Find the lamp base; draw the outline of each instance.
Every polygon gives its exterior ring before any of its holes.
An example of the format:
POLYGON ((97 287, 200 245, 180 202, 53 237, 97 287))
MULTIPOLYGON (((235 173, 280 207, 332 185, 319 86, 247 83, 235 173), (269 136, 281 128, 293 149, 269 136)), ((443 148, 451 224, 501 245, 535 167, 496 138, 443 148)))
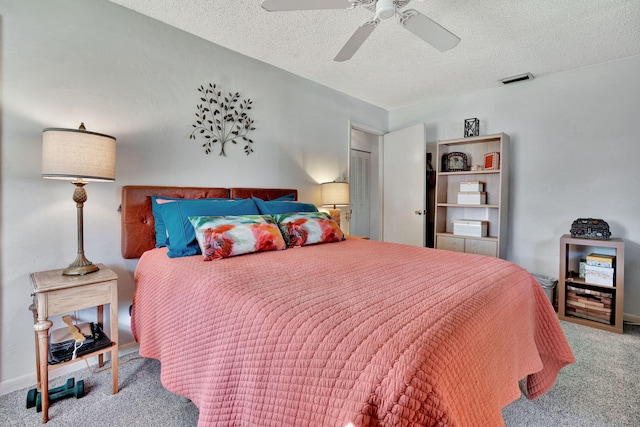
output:
POLYGON ((329 209, 329 214, 332 219, 340 226, 340 219, 341 213, 340 209, 329 209))
POLYGON ((73 276, 76 275, 83 275, 94 272, 98 271, 100 269, 96 265, 92 264, 88 266, 78 267, 70 267, 66 268, 63 272, 63 275, 73 276))
POLYGON ((79 254, 75 261, 68 266, 64 271, 63 269, 63 275, 73 276, 78 275, 83 275, 94 272, 98 271, 99 267, 91 262, 85 258, 83 254, 79 254))
POLYGON ((78 247, 76 259, 61 274, 70 276, 83 275, 98 271, 99 267, 95 265, 84 256, 83 231, 83 205, 87 199, 87 195, 84 187, 87 183, 78 178, 77 180, 72 182, 75 187, 73 198, 74 202, 76 202, 77 220, 77 227, 78 239, 77 243, 78 247))

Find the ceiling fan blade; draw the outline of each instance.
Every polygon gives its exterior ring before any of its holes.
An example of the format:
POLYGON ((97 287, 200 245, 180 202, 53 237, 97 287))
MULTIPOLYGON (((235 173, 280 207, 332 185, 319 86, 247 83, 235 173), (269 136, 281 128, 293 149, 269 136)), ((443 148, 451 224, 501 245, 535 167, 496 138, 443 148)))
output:
POLYGON ((380 20, 376 18, 364 22, 352 35, 335 57, 333 61, 340 62, 349 60, 361 46, 377 26, 380 20))
POLYGON ((461 39, 428 17, 413 9, 409 9, 400 13, 399 23, 405 28, 423 40, 442 52, 451 49, 457 45, 461 39))
POLYGON ((284 11, 307 10, 334 9, 346 9, 354 7, 354 2, 347 0, 265 0, 261 3, 262 8, 268 11, 284 11))

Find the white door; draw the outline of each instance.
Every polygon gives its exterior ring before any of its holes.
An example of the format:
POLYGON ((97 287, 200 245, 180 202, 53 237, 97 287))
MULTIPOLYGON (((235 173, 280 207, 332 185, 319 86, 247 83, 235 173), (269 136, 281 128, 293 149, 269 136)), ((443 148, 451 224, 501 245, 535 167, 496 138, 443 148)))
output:
POLYGON ((350 234, 358 236, 371 237, 370 224, 370 191, 371 169, 371 153, 359 150, 352 149, 351 154, 350 177, 350 197, 352 212, 350 226, 350 234))
POLYGON ((384 135, 383 148, 383 241, 407 244, 417 246, 425 246, 426 212, 426 138, 425 124, 418 124, 411 127, 392 132, 384 135))

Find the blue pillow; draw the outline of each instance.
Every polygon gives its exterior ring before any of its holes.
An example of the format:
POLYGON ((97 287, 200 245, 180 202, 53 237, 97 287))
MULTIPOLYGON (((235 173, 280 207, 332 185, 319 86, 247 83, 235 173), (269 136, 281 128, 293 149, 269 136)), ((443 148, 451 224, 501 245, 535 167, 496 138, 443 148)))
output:
POLYGON ((314 204, 282 200, 267 201, 254 197, 253 196, 253 201, 262 215, 266 215, 281 214, 297 212, 318 212, 317 208, 314 204))
POLYGON ((189 220, 189 216, 216 216, 239 215, 259 215, 258 209, 252 199, 179 199, 174 201, 156 205, 157 210, 161 215, 167 230, 168 238, 166 244, 168 248, 168 256, 172 258, 201 254, 196 237, 195 231, 189 220))
POLYGON ((295 201, 295 195, 296 194, 293 193, 273 199, 273 201, 295 201))
POLYGON ((152 214, 154 218, 154 226, 155 232, 156 248, 165 247, 168 240, 166 232, 166 227, 158 208, 158 203, 157 205, 156 199, 172 200, 179 200, 184 198, 177 198, 157 196, 151 196, 152 210, 152 214))
MULTIPOLYGON (((158 248, 167 246, 167 242, 168 240, 166 227, 163 219, 158 209, 157 199, 166 200, 184 200, 184 197, 175 197, 155 196, 151 196, 152 210, 152 214, 154 218, 154 226, 156 238, 156 247, 158 248)), ((197 199, 200 200, 229 200, 226 198, 207 198, 205 199, 197 199)))

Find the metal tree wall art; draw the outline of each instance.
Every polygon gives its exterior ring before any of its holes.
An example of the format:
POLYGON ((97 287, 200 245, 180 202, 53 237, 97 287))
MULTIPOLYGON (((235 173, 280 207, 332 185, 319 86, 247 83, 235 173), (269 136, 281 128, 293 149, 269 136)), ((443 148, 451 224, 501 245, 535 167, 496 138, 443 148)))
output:
POLYGON ((249 98, 240 101, 239 93, 230 93, 226 96, 216 89, 216 85, 209 83, 208 87, 201 86, 197 89, 201 94, 202 104, 197 104, 196 118, 190 138, 195 140, 197 136, 201 136, 205 139, 202 145, 206 154, 211 154, 213 145, 220 142, 220 150, 219 155, 226 157, 225 146, 228 141, 237 144, 237 139, 242 139, 245 143, 244 149, 246 156, 253 152, 252 146, 253 142, 247 135, 251 131, 256 130, 253 126, 254 121, 247 115, 247 111, 251 110, 252 102, 249 98))

